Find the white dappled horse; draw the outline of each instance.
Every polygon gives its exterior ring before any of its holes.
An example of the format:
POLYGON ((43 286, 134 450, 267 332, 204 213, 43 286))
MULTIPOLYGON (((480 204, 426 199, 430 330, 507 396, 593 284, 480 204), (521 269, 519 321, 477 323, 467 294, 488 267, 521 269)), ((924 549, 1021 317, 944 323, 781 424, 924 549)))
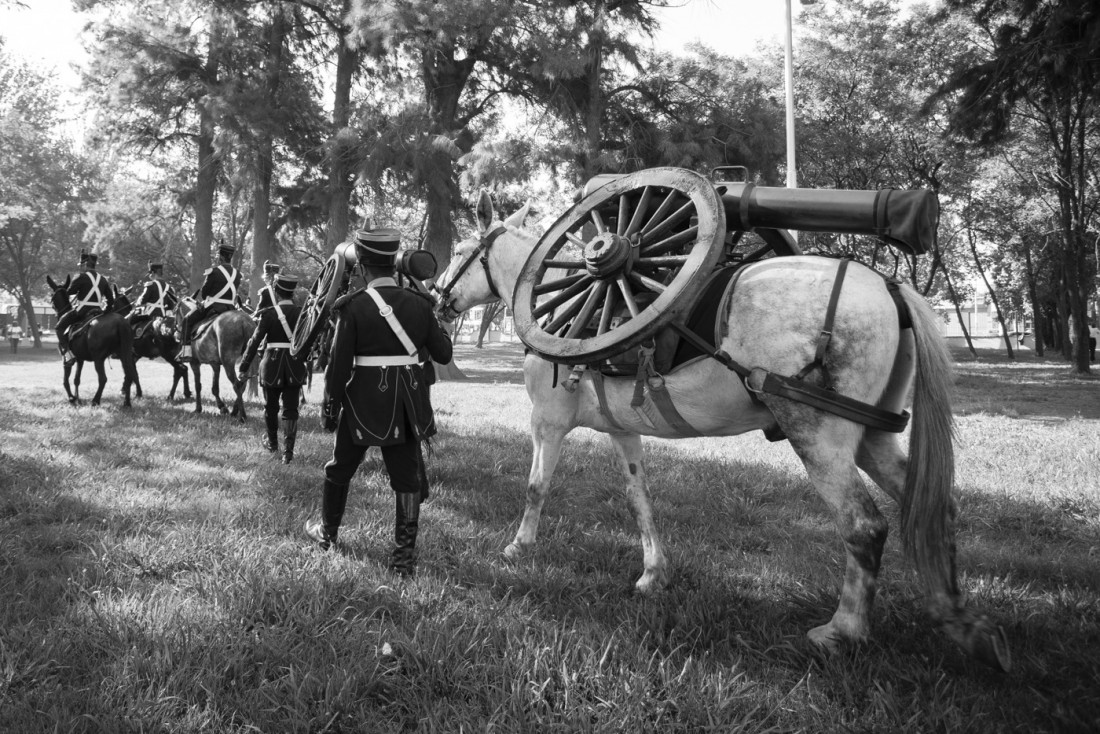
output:
MULTIPOLYGON (((950 360, 929 305, 905 284, 899 290, 912 322, 912 329, 900 329, 898 308, 882 275, 852 262, 841 290, 825 364, 838 393, 898 414, 912 402, 909 453, 902 452, 897 436, 766 392, 753 397, 738 376, 715 359, 696 360, 666 374, 666 387, 683 419, 705 436, 730 436, 761 429, 781 429, 832 513, 848 554, 839 604, 830 621, 809 631, 810 640, 828 649, 868 638, 874 589, 888 527, 858 473, 860 468, 900 505, 903 543, 930 596, 930 610, 949 636, 969 654, 1006 671, 1011 662, 1002 629, 964 607, 956 582, 952 491, 954 474, 950 360)), ((565 436, 578 425, 608 434, 618 459, 641 536, 644 570, 635 587, 642 592, 663 588, 669 580, 668 564, 655 526, 643 468, 641 435, 683 439, 666 421, 646 422, 629 407, 634 391, 634 377, 604 377, 606 404, 618 427, 604 418, 592 379, 584 375, 572 392, 564 388, 553 363, 529 352, 524 364, 525 384, 533 406, 531 425, 533 452, 523 519, 504 555, 514 558, 534 545, 540 517, 565 436)), ((812 360, 837 270, 835 259, 806 256, 776 257, 748 264, 740 275, 727 305, 728 333, 718 346, 740 364, 792 376, 812 360)), ((500 223, 484 193, 478 208, 480 236, 460 243, 450 264, 437 280, 440 313, 446 318, 501 297, 511 306, 514 287, 538 237, 522 229, 529 205, 500 223)))

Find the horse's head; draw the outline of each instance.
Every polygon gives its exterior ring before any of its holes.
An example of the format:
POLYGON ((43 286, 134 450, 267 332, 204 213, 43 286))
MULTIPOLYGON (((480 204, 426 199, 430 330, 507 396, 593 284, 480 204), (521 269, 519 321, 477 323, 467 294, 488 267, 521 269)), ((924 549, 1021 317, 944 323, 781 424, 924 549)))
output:
POLYGON ((72 308, 66 291, 71 283, 71 274, 66 277, 65 283, 58 284, 47 274, 46 281, 51 290, 51 305, 59 316, 72 308))
POLYGON ((521 229, 530 209, 530 202, 502 222, 497 219, 490 196, 484 189, 480 195, 476 211, 478 228, 475 234, 457 244, 452 259, 433 287, 437 297, 437 312, 442 320, 451 321, 459 314, 475 306, 504 298, 509 301, 519 269, 509 259, 517 259, 520 266, 531 248, 513 248, 507 253, 493 247, 498 239, 507 236, 517 237, 533 245, 535 237, 521 229))

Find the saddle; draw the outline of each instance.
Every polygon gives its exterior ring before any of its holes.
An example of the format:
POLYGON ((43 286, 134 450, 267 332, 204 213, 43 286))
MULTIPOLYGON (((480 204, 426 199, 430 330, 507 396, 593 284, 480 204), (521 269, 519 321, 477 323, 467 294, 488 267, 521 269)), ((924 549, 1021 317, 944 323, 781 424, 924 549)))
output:
POLYGON ((70 326, 68 331, 70 341, 75 341, 78 336, 84 335, 90 326, 92 321, 104 315, 104 311, 100 310, 85 317, 74 325, 70 326))

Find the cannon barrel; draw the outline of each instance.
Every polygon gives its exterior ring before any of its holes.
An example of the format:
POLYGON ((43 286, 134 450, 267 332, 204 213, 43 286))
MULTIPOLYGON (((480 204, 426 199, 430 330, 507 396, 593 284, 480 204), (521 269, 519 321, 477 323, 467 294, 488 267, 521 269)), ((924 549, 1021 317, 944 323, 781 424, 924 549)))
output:
POLYGON ((758 229, 791 229, 801 231, 875 235, 882 237, 891 245, 914 255, 926 252, 934 246, 939 213, 938 198, 931 190, 899 190, 893 189, 871 190, 798 189, 759 186, 745 182, 718 182, 716 186, 724 206, 728 228, 747 230, 758 229))

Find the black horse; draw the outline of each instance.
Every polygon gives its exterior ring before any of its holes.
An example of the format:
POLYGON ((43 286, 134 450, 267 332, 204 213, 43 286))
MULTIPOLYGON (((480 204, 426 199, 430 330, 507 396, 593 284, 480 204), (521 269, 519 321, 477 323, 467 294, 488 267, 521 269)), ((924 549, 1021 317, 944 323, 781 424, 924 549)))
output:
MULTIPOLYGON (((133 350, 133 332, 124 317, 115 312, 105 312, 93 318, 88 326, 79 330, 70 341, 71 350, 76 359, 76 373, 71 390, 69 380, 73 364, 64 364, 64 386, 70 402, 74 404, 82 404, 78 391, 84 362, 93 361, 98 377, 98 388, 92 400, 92 405, 99 405, 107 380, 103 364, 108 357, 116 357, 122 364, 124 375, 122 392, 124 401, 122 407, 131 407, 130 386, 138 383, 133 350)), ((66 290, 71 282, 71 276, 67 276, 66 281, 59 285, 48 275, 46 279, 52 291, 52 306, 59 317, 72 309, 66 290)))
MULTIPOLYGON (((166 399, 170 402, 174 400, 177 388, 182 379, 183 385, 183 397, 188 400, 192 398, 189 375, 186 366, 178 360, 180 344, 174 333, 173 320, 163 317, 152 318, 141 316, 130 321, 134 334, 133 346, 135 361, 145 358, 150 360, 159 358, 169 363, 173 369, 173 380, 171 389, 166 399)), ((132 304, 125 294, 119 294, 112 310, 124 316, 132 311, 132 304)), ((138 381, 135 385, 136 397, 142 397, 142 386, 138 381)))

